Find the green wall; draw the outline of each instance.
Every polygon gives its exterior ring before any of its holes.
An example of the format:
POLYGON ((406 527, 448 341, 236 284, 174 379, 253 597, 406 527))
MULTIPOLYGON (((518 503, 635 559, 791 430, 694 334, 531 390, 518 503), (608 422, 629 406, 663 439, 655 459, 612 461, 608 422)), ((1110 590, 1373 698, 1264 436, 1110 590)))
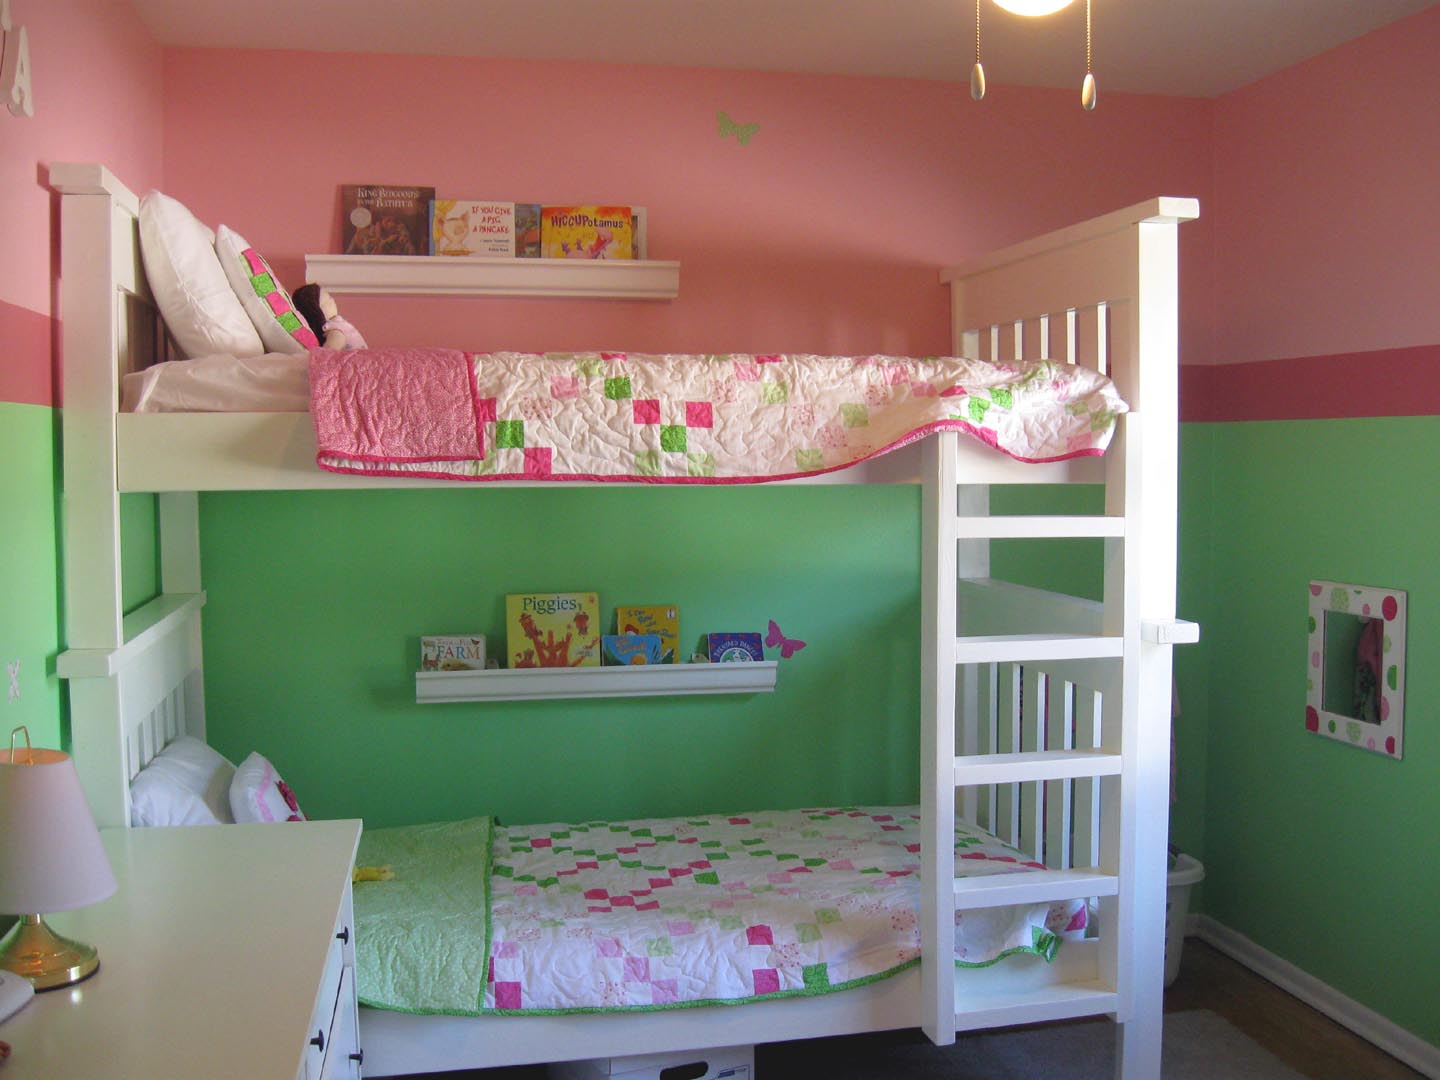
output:
POLYGON ((57 577, 58 412, 46 406, 0 402, 0 581, 0 716, 3 720, 4 745, 8 747, 10 730, 20 724, 27 725, 33 745, 64 746, 60 683, 54 672, 62 632, 57 577), (20 699, 11 702, 7 665, 19 660, 20 699))
POLYGON ((824 803, 918 801, 918 488, 820 486, 708 489, 642 488, 226 494, 202 497, 202 557, 210 600, 204 616, 210 740, 236 761, 255 748, 271 758, 313 815, 362 815, 371 827, 492 812, 513 823, 824 803), (677 603, 685 641, 707 631, 765 629, 769 618, 809 646, 781 663, 775 694, 518 703, 415 705, 414 680, 420 634, 480 631, 500 640, 506 592, 597 589, 607 627, 617 603, 677 603))
POLYGON ((1184 765, 1205 775, 1203 855, 1207 871, 1203 905, 1208 914, 1430 1042, 1440 1044, 1435 919, 1440 885, 1440 737, 1433 706, 1440 692, 1440 562, 1436 556, 1440 525, 1440 417, 1186 425, 1185 451, 1210 441, 1212 490, 1185 488, 1182 521, 1208 511, 1212 527, 1210 564, 1187 563, 1182 594, 1212 596, 1201 648, 1209 664, 1207 759, 1184 765), (1308 584, 1314 578, 1408 590, 1407 694, 1404 759, 1398 762, 1305 731, 1308 584))

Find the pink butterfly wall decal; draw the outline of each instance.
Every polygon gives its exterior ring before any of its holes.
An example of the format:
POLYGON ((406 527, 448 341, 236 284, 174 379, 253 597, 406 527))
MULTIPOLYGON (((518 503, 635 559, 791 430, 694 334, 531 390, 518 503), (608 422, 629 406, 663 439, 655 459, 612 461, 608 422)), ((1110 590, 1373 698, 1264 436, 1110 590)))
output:
POLYGON ((769 620, 767 635, 765 641, 767 647, 779 647, 781 659, 788 659, 796 652, 806 647, 806 641, 786 638, 774 620, 769 620))

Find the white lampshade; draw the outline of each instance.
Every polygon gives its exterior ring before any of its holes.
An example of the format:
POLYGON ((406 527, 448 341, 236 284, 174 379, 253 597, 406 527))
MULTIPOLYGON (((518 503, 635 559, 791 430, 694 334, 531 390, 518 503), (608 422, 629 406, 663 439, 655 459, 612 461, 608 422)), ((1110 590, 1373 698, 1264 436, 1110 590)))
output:
POLYGON ((29 749, 0 754, 0 912, 41 914, 89 906, 112 895, 118 886, 70 756, 56 750, 29 749))
POLYGON ((993 0, 998 6, 1014 14, 1035 17, 1048 15, 1059 11, 1068 6, 1074 0, 993 0))

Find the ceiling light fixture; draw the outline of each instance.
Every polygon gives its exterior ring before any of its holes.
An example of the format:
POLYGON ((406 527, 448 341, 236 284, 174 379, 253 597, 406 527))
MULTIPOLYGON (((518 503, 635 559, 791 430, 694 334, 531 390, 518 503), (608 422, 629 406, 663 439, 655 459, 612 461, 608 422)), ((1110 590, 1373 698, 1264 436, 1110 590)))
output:
MULTIPOLYGON (((1029 17, 1038 17, 1053 14, 1070 5, 1074 0, 994 0, 997 6, 1014 14, 1029 17)), ((1091 0, 1085 0, 1086 36, 1086 71, 1081 90, 1081 105, 1087 111, 1093 111, 1097 101, 1097 89, 1092 66, 1092 23, 1091 0)), ((971 73, 971 95, 974 100, 982 100, 986 90, 985 74, 981 60, 981 0, 976 0, 975 15, 975 63, 971 73)))

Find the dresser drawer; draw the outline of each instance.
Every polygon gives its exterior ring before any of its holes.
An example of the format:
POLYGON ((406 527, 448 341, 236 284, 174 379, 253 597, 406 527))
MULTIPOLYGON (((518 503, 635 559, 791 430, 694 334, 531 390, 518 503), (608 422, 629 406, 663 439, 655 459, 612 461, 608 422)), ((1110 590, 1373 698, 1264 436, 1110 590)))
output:
POLYGON ((308 1029, 308 1039, 301 1080, 320 1080, 330 1047, 332 1026, 345 982, 344 944, 340 937, 334 937, 331 942, 322 979, 308 1029))

